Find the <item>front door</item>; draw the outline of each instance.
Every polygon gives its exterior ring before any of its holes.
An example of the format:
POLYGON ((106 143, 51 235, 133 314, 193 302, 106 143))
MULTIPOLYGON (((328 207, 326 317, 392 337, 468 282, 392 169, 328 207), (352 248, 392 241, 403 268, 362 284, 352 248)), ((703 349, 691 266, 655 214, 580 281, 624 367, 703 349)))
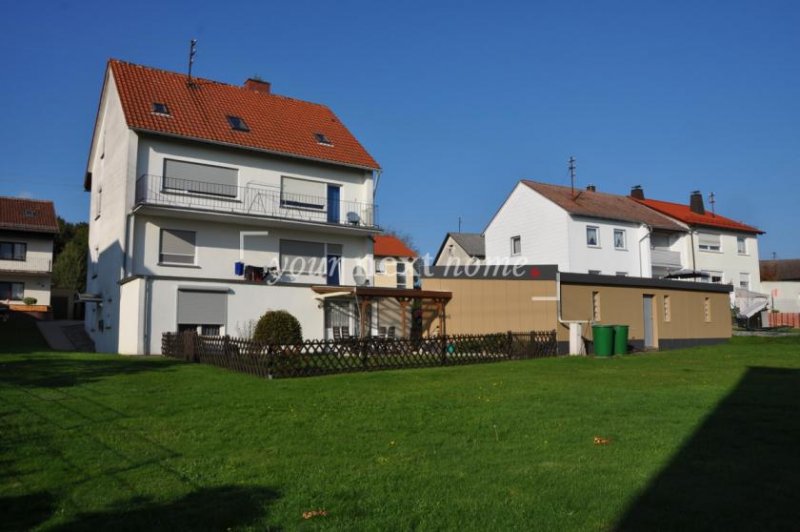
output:
POLYGON ((328 254, 327 257, 327 285, 332 286, 340 286, 340 279, 341 255, 332 255, 328 254))
POLYGON ((327 221, 330 223, 340 223, 340 186, 328 185, 327 192, 327 221))
POLYGON ((643 315, 644 337, 644 348, 656 348, 653 317, 653 295, 643 295, 643 315))

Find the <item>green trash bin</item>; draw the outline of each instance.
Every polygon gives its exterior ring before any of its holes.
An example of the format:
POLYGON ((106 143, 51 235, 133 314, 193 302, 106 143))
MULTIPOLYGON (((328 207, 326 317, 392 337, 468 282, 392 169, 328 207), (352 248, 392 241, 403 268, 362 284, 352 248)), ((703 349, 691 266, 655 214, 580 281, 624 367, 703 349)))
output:
POLYGON ((597 357, 605 357, 613 355, 614 349, 614 330, 613 326, 607 325, 593 325, 592 328, 593 334, 594 352, 597 357))
POLYGON ((628 337, 629 325, 613 325, 614 333, 614 354, 627 354, 628 348, 628 337))

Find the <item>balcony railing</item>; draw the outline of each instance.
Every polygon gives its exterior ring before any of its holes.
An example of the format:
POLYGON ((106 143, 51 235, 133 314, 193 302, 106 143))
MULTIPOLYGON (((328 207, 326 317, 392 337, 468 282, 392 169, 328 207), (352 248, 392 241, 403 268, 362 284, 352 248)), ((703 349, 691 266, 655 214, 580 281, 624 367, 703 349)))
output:
POLYGON ((376 208, 375 204, 331 199, 323 197, 282 193, 279 187, 255 185, 245 187, 152 175, 143 175, 136 182, 136 204, 174 207, 230 214, 250 215, 292 220, 367 228, 377 227, 376 208))
POLYGON ((672 268, 682 268, 681 257, 679 252, 661 248, 653 247, 651 250, 651 261, 654 266, 658 266, 672 268))
POLYGON ((49 258, 31 257, 27 257, 26 260, 0 260, 0 272, 12 272, 35 273, 50 273, 52 270, 52 262, 49 258))

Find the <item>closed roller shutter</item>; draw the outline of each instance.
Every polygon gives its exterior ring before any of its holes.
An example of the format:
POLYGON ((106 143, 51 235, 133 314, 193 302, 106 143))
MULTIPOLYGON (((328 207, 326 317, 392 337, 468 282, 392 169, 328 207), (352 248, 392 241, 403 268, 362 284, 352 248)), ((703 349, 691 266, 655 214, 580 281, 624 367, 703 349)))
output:
POLYGON ((230 197, 237 197, 238 170, 234 169, 174 160, 165 160, 164 179, 164 188, 183 191, 230 197))
POLYGON ((179 290, 177 310, 178 324, 207 325, 225 325, 226 321, 226 315, 227 293, 222 292, 191 290, 179 290))

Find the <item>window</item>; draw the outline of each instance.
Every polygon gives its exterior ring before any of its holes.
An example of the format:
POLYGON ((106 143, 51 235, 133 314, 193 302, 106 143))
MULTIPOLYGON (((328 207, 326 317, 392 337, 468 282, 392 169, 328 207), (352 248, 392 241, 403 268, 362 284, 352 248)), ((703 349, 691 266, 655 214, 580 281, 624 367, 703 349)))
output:
POLYGON ((195 264, 195 243, 196 233, 192 231, 165 229, 161 229, 161 236, 159 262, 169 264, 186 264, 191 265, 195 264))
POLYGON ((407 286, 406 263, 399 259, 396 264, 397 280, 397 288, 404 288, 407 286))
POLYGON ((721 243, 719 234, 703 233, 698 233, 698 246, 700 250, 709 251, 721 251, 721 243))
POLYGON ((24 283, 16 282, 0 282, 0 300, 24 300, 24 283))
POLYGON ((521 236, 514 236, 510 238, 511 246, 511 256, 519 256, 521 253, 521 236))
POLYGON ((27 243, 4 242, 0 242, 0 260, 26 261, 27 243))
POLYGON ((325 210, 326 205, 327 183, 289 177, 283 176, 281 180, 281 206, 320 210, 325 210))
POLYGON ((328 146, 333 146, 333 142, 329 139, 328 139, 326 135, 318 132, 314 134, 316 141, 320 144, 328 146))
POLYGON ((170 114, 167 104, 160 102, 154 102, 152 105, 152 113, 160 115, 169 116, 170 114))
POLYGON ((748 273, 740 273, 739 280, 739 286, 740 288, 749 289, 750 287, 750 274, 748 273))
POLYGON ((665 322, 671 322, 671 303, 669 295, 663 295, 663 313, 665 322))
POLYGON ((386 272, 385 263, 385 259, 375 260, 375 269, 376 273, 380 273, 382 274, 386 272))
POLYGON ((600 247, 599 238, 599 228, 594 226, 586 226, 586 240, 587 246, 594 247, 600 247))
POLYGON ((597 322, 601 319, 600 296, 599 292, 595 291, 592 294, 592 320, 597 322))
POLYGON ((165 159, 164 168, 163 189, 170 190, 235 198, 238 192, 238 169, 175 160, 165 159))
POLYGON ((723 273, 721 272, 707 271, 702 272, 703 276, 703 280, 706 282, 717 283, 723 283, 723 273))
POLYGON ((204 335, 219 335, 227 320, 227 293, 223 291, 207 291, 201 290, 179 289, 177 293, 177 323, 179 331, 192 330, 204 335))
POLYGON ((626 231, 622 229, 614 229, 614 245, 615 249, 620 250, 626 250, 626 231))
POLYGON ((704 302, 704 321, 707 322, 711 322, 711 308, 710 299, 709 297, 705 297, 704 302))
POLYGON ((738 237, 737 238, 737 250, 738 254, 742 255, 746 255, 747 253, 747 245, 745 237, 740 236, 738 237))
POLYGON ((249 127, 246 124, 243 118, 236 116, 228 115, 227 119, 232 129, 237 131, 248 132, 250 131, 249 127))
POLYGON ((325 271, 325 244, 317 242, 298 241, 292 240, 280 240, 280 259, 281 269, 286 272, 292 274, 317 275, 323 275, 325 271))

